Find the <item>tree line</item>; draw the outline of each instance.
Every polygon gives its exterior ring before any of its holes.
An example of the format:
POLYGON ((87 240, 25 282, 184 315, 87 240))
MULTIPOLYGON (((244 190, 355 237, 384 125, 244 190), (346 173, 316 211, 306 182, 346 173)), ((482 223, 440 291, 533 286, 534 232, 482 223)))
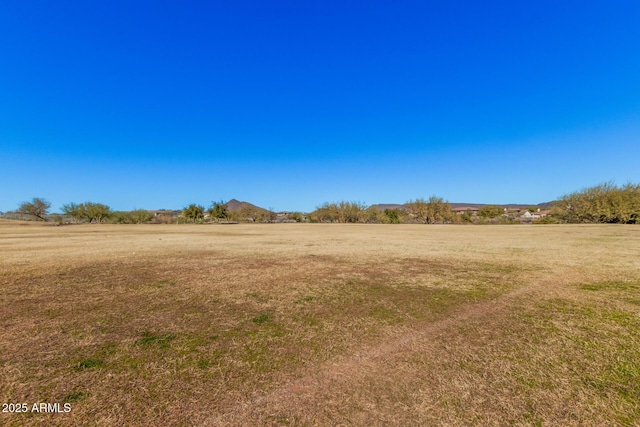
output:
MULTIPOLYGON (((154 213, 144 209, 135 209, 131 211, 114 211, 106 204, 93 202, 69 203, 62 206, 62 214, 48 215, 51 204, 47 199, 36 197, 30 201, 22 202, 17 209, 19 213, 44 221, 50 219, 61 224, 68 218, 74 223, 103 223, 126 224, 138 224, 151 222, 160 223, 200 223, 210 221, 218 222, 223 221, 237 221, 249 219, 253 222, 265 222, 275 219, 275 213, 266 210, 249 206, 244 207, 237 211, 230 211, 224 201, 212 202, 208 209, 198 204, 192 203, 178 211, 178 215, 174 217, 174 211, 161 210, 154 213)), ((295 220, 301 220, 302 214, 295 212, 288 214, 288 218, 295 220)))
POLYGON ((217 221, 225 220, 229 220, 229 213, 227 208, 227 204, 222 201, 218 202, 213 202, 207 210, 203 206, 194 203, 189 205, 182 210, 182 216, 186 222, 202 222, 205 218, 205 214, 207 214, 207 218, 217 221))
MULTIPOLYGON (((61 207, 62 215, 55 213, 51 219, 56 222, 63 223, 63 215, 76 223, 103 223, 107 222, 111 223, 138 224, 150 221, 154 215, 145 209, 135 209, 131 211, 113 211, 107 204, 91 202, 75 203, 71 202, 61 207)), ((36 218, 43 221, 47 220, 51 203, 47 200, 43 198, 35 197, 31 201, 23 202, 18 207, 19 212, 36 218)))
POLYGON ((457 213, 453 211, 449 202, 440 197, 434 195, 426 199, 419 198, 407 202, 399 207, 388 209, 380 209, 376 206, 367 207, 364 203, 342 201, 323 204, 310 214, 310 221, 315 222, 398 224, 404 223, 425 224, 476 223, 509 223, 513 221, 503 216, 503 209, 497 206, 491 205, 484 206, 476 213, 467 212, 457 213))
POLYGON ((620 187, 610 182, 598 185, 565 195, 554 205, 549 216, 539 221, 545 223, 609 223, 636 224, 640 223, 640 184, 629 183, 620 187))
MULTIPOLYGON (((308 215, 297 212, 287 213, 284 219, 293 222, 366 223, 396 224, 405 223, 437 224, 450 223, 505 223, 518 222, 505 215, 501 207, 490 205, 484 206, 476 213, 469 212, 455 213, 447 201, 434 195, 426 199, 418 198, 396 208, 384 209, 352 201, 326 202, 308 215)), ((621 187, 611 183, 604 183, 562 196, 553 206, 549 215, 534 222, 539 223, 612 223, 635 224, 640 223, 640 185, 629 183, 621 187)), ((62 206, 62 214, 77 223, 104 223, 137 224, 149 222, 189 222, 193 223, 229 221, 270 222, 276 219, 276 213, 264 209, 248 206, 232 212, 224 201, 217 201, 207 207, 193 203, 183 208, 175 219, 170 211, 163 219, 144 209, 135 209, 131 211, 113 211, 108 205, 93 202, 69 203, 62 206)), ((47 219, 51 205, 47 199, 37 197, 19 205, 18 211, 42 221, 47 219)), ((62 216, 58 215, 53 221, 62 222, 62 216)))
MULTIPOLYGON (((237 210, 230 210, 226 202, 222 201, 213 201, 208 208, 194 203, 189 205, 183 209, 177 219, 177 222, 182 223, 223 222, 268 222, 275 221, 277 216, 275 213, 264 209, 249 205, 243 206, 237 210)), ((302 214, 298 212, 287 213, 287 219, 298 222, 302 222, 302 214)))
POLYGON ((311 221, 316 222, 359 223, 374 223, 395 224, 411 222, 432 224, 436 223, 453 222, 455 215, 451 210, 449 203, 438 197, 432 196, 428 200, 418 199, 410 201, 401 207, 382 210, 375 206, 367 207, 364 203, 343 201, 323 204, 310 214, 311 221))

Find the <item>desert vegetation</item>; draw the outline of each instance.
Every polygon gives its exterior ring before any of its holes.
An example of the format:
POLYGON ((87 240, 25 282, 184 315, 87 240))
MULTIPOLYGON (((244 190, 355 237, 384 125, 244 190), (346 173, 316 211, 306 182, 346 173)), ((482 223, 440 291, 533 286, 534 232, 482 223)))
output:
POLYGON ((154 219, 154 215, 150 212, 144 209, 135 209, 131 211, 117 211, 109 213, 108 222, 116 224, 141 224, 149 222, 154 219))
POLYGON ((0 385, 0 401, 10 403, 56 402, 71 405, 68 413, 0 413, 0 425, 228 425, 637 425, 640 421, 640 316, 640 232, 634 227, 618 225, 542 225, 534 227, 502 227, 336 224, 211 227, 90 224, 71 227, 45 227, 33 222, 0 221, 0 385))
POLYGON ((107 220, 113 213, 110 207, 102 203, 90 202, 86 202, 78 204, 72 202, 63 206, 62 210, 64 214, 69 216, 77 222, 84 221, 91 223, 92 222, 101 223, 107 220))
POLYGON ((640 184, 633 184, 629 183, 621 187, 611 183, 606 183, 591 187, 563 196, 560 201, 556 203, 547 222, 564 223, 614 223, 633 224, 640 223, 640 184))
POLYGON ((380 210, 376 205, 367 207, 365 203, 343 201, 330 203, 326 202, 309 215, 312 222, 335 223, 367 223, 372 224, 379 223, 384 224, 417 223, 429 224, 458 222, 455 213, 451 211, 450 204, 440 197, 432 196, 427 200, 419 198, 408 202, 398 208, 380 210))
POLYGON ((47 214, 52 204, 47 200, 43 198, 38 197, 34 197, 31 201, 25 201, 20 204, 18 209, 28 215, 30 215, 40 220, 44 221, 47 214))
POLYGON ((447 200, 434 195, 427 199, 419 198, 394 207, 381 209, 376 205, 367 206, 364 202, 351 201, 325 202, 308 215, 300 212, 287 212, 277 213, 245 202, 216 200, 207 208, 197 203, 192 203, 180 210, 174 218, 173 211, 163 210, 153 212, 140 209, 129 211, 113 211, 107 204, 92 202, 63 204, 62 214, 48 215, 51 204, 48 200, 38 197, 20 204, 18 210, 23 219, 52 220, 59 224, 70 223, 96 223, 137 224, 149 222, 158 223, 195 223, 230 222, 306 222, 329 223, 406 224, 513 224, 528 223, 555 224, 578 223, 613 223, 634 224, 640 222, 640 184, 629 183, 621 187, 611 183, 604 183, 562 196, 558 201, 541 205, 552 205, 552 210, 539 214, 540 206, 533 206, 512 208, 508 206, 484 205, 475 210, 455 211, 447 200), (526 216, 527 212, 533 215, 526 216))

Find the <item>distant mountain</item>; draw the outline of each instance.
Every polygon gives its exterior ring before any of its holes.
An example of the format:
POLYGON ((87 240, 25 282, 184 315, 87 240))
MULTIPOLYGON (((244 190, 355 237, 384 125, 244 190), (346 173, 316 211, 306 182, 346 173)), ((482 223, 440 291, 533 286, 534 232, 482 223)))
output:
POLYGON ((243 210, 248 210, 250 209, 254 211, 265 213, 270 213, 270 211, 261 207, 252 204, 248 202, 243 201, 239 201, 235 199, 230 199, 226 204, 228 211, 235 212, 243 210))
POLYGON ((374 204, 376 205, 371 205, 371 207, 375 207, 382 211, 383 211, 387 209, 393 210, 391 209, 397 209, 402 210, 406 209, 406 206, 402 204, 374 204))
POLYGON ((479 203, 449 203, 452 209, 464 207, 479 208, 486 206, 497 206, 503 208, 509 208, 520 209, 527 208, 531 206, 537 206, 533 204, 491 204, 483 203, 485 204, 479 203))

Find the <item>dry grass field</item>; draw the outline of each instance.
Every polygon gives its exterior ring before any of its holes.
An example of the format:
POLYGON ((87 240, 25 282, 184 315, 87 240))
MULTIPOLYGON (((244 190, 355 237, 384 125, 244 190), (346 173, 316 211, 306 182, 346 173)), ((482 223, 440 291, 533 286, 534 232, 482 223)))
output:
POLYGON ((58 227, 0 222, 0 403, 28 403, 29 413, 0 413, 0 425, 179 426, 310 425, 429 426, 496 425, 640 425, 640 226, 461 226, 276 224, 270 225, 86 225, 58 227), (69 413, 32 413, 32 404, 40 402, 70 404, 69 413))

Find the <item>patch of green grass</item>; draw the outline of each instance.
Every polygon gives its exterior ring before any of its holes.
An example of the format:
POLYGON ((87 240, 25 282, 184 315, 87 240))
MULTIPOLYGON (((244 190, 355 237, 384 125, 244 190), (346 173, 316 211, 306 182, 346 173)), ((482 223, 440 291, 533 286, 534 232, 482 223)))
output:
POLYGON ((298 299, 293 302, 296 304, 302 304, 311 302, 315 300, 317 298, 313 296, 305 296, 305 297, 298 299))
POLYGON ((95 356, 97 358, 107 358, 112 355, 116 353, 118 349, 118 345, 115 343, 106 343, 96 351, 95 356))
POLYGON ((321 326, 321 323, 317 316, 311 315, 307 315, 302 318, 302 323, 306 326, 314 327, 321 326))
POLYGON ((154 284, 153 287, 160 289, 164 288, 168 286, 174 286, 176 285, 176 281, 173 280, 163 279, 154 284))
POLYGON ((155 334, 148 331, 144 331, 141 338, 136 341, 136 345, 147 346, 155 345, 161 348, 168 348, 171 341, 172 341, 176 338, 176 334, 173 333, 155 334))
POLYGON ((266 322, 269 321, 269 316, 266 314, 262 314, 258 316, 251 319, 253 323, 261 324, 266 322))
POLYGON ((535 409, 535 405, 531 402, 527 402, 527 410, 523 416, 524 421, 529 425, 537 427, 542 427, 544 424, 544 418, 537 414, 535 409))
POLYGON ((616 291, 621 292, 625 291, 640 290, 640 283, 636 282, 612 281, 608 281, 606 282, 592 283, 580 285, 580 289, 584 290, 595 291, 616 291))
POLYGON ((622 326, 626 326, 633 322, 634 315, 628 312, 617 310, 603 310, 602 315, 604 319, 614 322, 622 326))
POLYGON ((77 370, 81 370, 94 368, 104 366, 105 362, 101 359, 89 358, 83 360, 73 367, 77 370))
MULTIPOLYGON (((558 366, 571 367, 572 376, 570 380, 576 389, 584 388, 597 395, 599 399, 617 401, 616 406, 612 410, 621 425, 632 425, 640 419, 640 407, 637 402, 640 391, 640 348, 637 344, 637 338, 640 334, 640 318, 634 313, 610 308, 610 298, 604 298, 598 302, 580 302, 558 299, 553 299, 540 307, 544 310, 537 313, 536 326, 536 334, 554 346, 549 349, 549 357, 555 357, 555 361, 545 368, 553 371, 558 366)), ((612 284, 606 283, 599 289, 605 289, 612 284)))
POLYGON ((81 391, 77 391, 69 394, 64 398, 64 402, 68 403, 72 403, 77 401, 85 397, 86 393, 81 391))
POLYGON ((218 339, 218 335, 212 335, 199 334, 193 335, 187 339, 183 339, 184 347, 188 352, 197 352, 200 348, 209 346, 212 342, 218 339))
POLYGON ((370 311, 370 315, 377 320, 390 325, 401 323, 403 321, 403 317, 400 314, 397 309, 393 309, 386 307, 378 305, 373 307, 370 311))
POLYGON ((204 370, 210 368, 211 366, 211 361, 204 359, 199 359, 197 363, 197 367, 204 370))
POLYGON ((263 374, 276 371, 286 364, 291 362, 286 354, 281 354, 277 345, 266 337, 262 338, 258 337, 254 341, 247 343, 244 347, 244 354, 240 355, 241 360, 248 365, 251 372, 256 373, 263 374))

